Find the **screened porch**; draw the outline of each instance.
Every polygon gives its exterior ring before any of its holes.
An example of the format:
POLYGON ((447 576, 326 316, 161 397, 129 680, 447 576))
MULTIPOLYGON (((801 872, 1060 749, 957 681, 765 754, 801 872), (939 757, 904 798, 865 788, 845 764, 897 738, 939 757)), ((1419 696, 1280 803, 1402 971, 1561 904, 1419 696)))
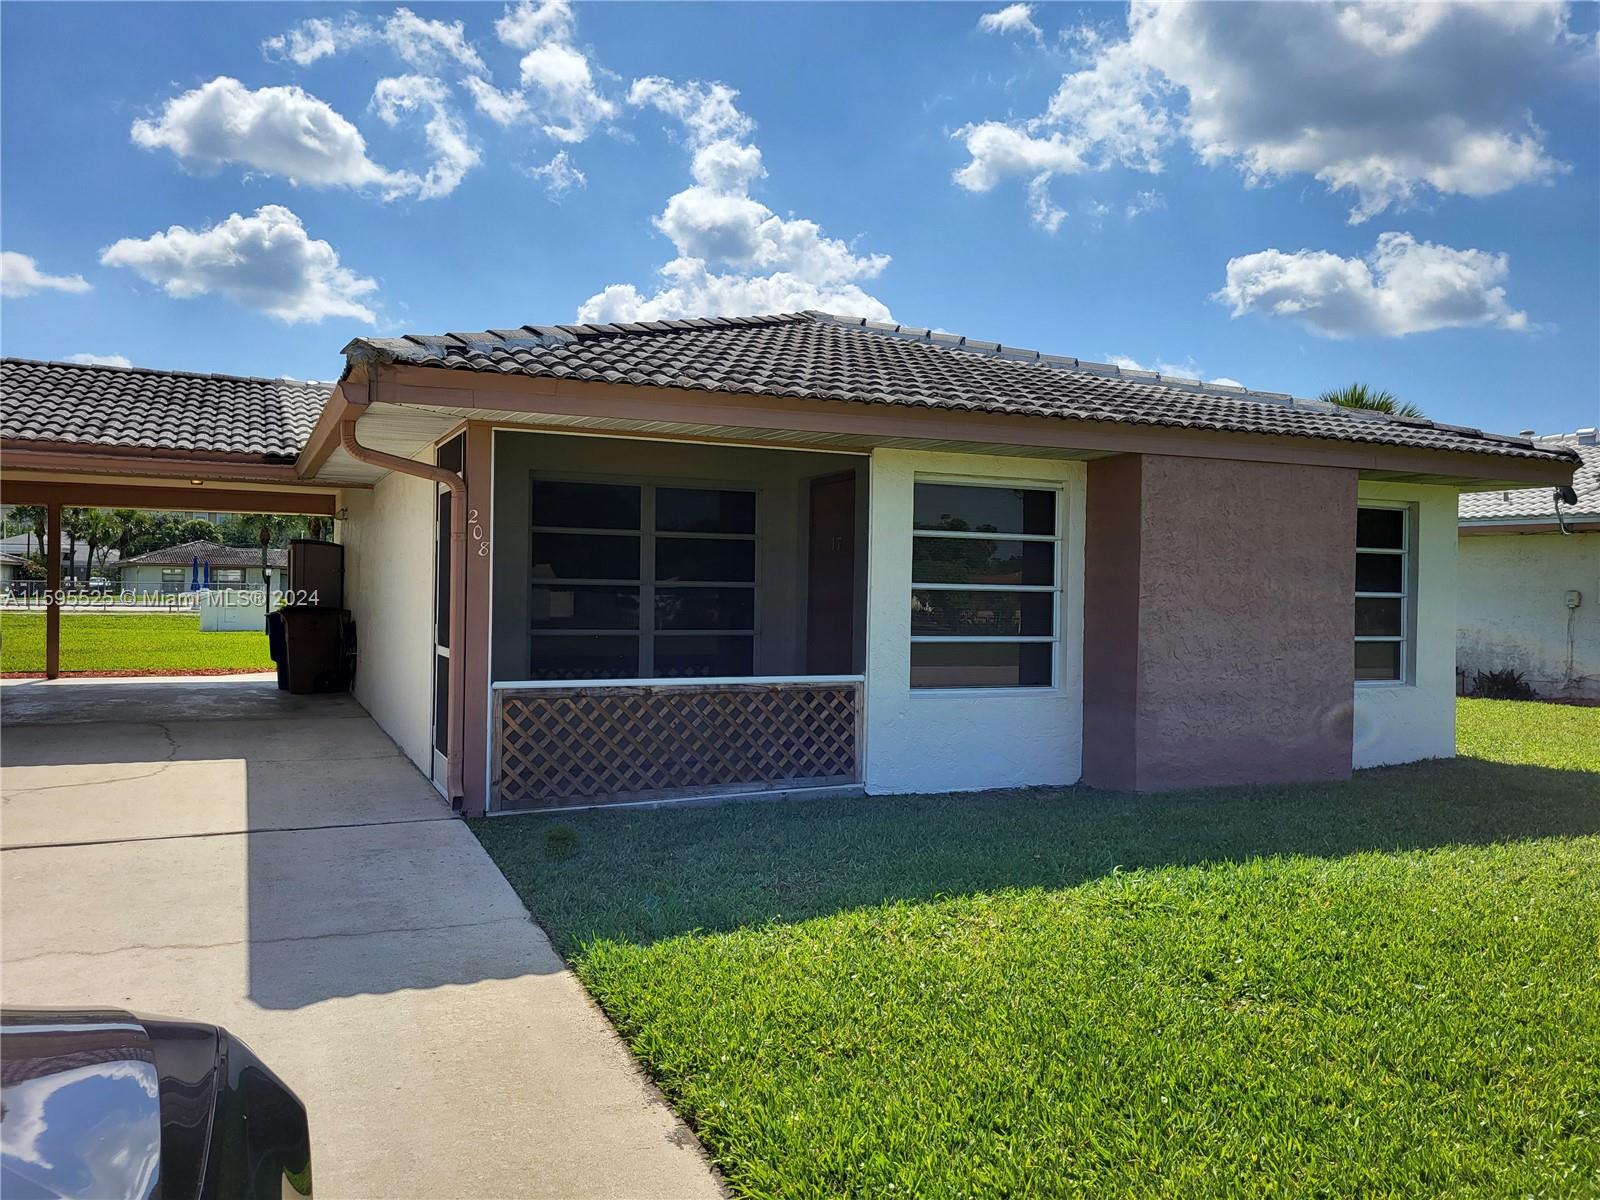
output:
POLYGON ((863 456, 499 430, 495 436, 492 638, 492 805, 500 810, 614 804, 721 794, 855 785, 861 781, 862 676, 865 652, 866 460, 863 456))

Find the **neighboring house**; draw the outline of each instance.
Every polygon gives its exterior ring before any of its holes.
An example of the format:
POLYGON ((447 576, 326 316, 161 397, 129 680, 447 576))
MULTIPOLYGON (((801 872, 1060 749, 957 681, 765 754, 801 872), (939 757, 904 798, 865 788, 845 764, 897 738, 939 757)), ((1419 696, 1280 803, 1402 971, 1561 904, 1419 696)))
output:
POLYGON ((0 552, 0 585, 9 585, 13 579, 18 577, 18 569, 26 565, 26 560, 22 557, 15 554, 0 552))
POLYGON ((1577 504, 1558 504, 1552 487, 1462 494, 1459 505, 1459 583, 1457 661, 1464 685, 1470 687, 1478 671, 1518 670, 1541 697, 1600 699, 1600 449, 1595 428, 1534 439, 1538 445, 1571 447, 1583 460, 1573 481, 1577 504))
MULTIPOLYGON (((226 588, 260 590, 265 584, 262 565, 262 553, 260 549, 231 547, 209 541, 192 541, 127 558, 121 562, 118 582, 121 590, 147 593, 176 594, 208 584, 213 588, 226 588)), ((267 552, 267 567, 272 572, 273 587, 281 587, 287 562, 287 550, 270 548, 267 552)))
POLYGON ((1578 461, 1569 447, 1128 370, 900 326, 803 313, 764 317, 554 326, 350 342, 339 383, 318 385, 7 360, 0 392, 5 502, 108 503, 112 491, 175 507, 331 514, 345 551, 345 600, 360 634, 355 695, 409 757, 466 813, 836 786, 885 793, 1075 784, 1131 790, 1348 778, 1352 768, 1452 755, 1455 746, 1456 508, 1460 490, 1564 486, 1578 461))

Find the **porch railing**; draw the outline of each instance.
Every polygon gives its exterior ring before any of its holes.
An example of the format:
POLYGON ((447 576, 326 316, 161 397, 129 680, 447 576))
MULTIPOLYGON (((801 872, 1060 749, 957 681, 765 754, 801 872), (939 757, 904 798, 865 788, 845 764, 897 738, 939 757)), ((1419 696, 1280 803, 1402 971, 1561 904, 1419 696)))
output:
POLYGON ((495 683, 494 805, 498 809, 541 809, 854 784, 861 782, 862 677, 815 677, 495 683))

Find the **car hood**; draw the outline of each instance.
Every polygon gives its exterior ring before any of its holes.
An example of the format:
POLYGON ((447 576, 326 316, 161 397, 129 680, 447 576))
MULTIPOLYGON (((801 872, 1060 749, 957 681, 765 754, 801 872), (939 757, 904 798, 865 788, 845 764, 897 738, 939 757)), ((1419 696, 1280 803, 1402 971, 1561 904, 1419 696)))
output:
POLYGON ((159 1077, 145 1026, 130 1014, 116 1010, 48 1010, 7 1009, 0 1019, 0 1081, 3 1085, 3 1103, 0 1107, 0 1193, 10 1200, 80 1196, 152 1197, 159 1186, 161 1119, 159 1077))

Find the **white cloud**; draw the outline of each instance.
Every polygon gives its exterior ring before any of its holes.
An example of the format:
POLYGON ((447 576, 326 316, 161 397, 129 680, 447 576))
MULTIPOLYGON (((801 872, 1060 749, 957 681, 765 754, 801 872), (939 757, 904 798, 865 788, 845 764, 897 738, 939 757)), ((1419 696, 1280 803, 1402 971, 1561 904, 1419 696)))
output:
POLYGON ((528 175, 542 183, 548 196, 553 199, 558 199, 574 188, 584 188, 587 182, 585 174, 571 163, 567 151, 563 148, 547 163, 525 169, 528 175))
POLYGON ((761 276, 711 273, 703 261, 679 257, 660 269, 665 283, 649 296, 642 295, 632 284, 613 284, 588 299, 578 310, 578 322, 646 321, 709 315, 744 315, 816 309, 878 320, 893 319, 886 305, 853 283, 820 285, 783 271, 761 276))
POLYGON ((297 87, 268 87, 252 91, 231 77, 222 76, 168 101, 159 118, 135 120, 131 132, 133 142, 146 149, 169 149, 186 168, 211 173, 230 163, 288 178, 293 183, 375 189, 390 197, 414 190, 417 181, 402 172, 389 171, 368 157, 365 140, 355 126, 325 103, 297 87))
POLYGON ((748 192, 766 174, 759 148, 744 139, 755 126, 734 104, 738 92, 722 84, 678 83, 656 76, 635 81, 629 92, 630 104, 658 109, 682 125, 690 157, 691 185, 671 197, 653 223, 673 243, 677 256, 661 269, 662 285, 648 298, 631 284, 614 284, 593 296, 579 309, 583 320, 654 319, 638 316, 741 314, 805 308, 827 308, 857 315, 888 316, 888 308, 861 288, 859 283, 876 277, 890 262, 885 254, 857 254, 846 242, 824 235, 816 221, 779 216, 748 192))
POLYGON ((322 59, 376 39, 378 34, 374 26, 349 13, 339 24, 327 18, 312 18, 305 20, 285 33, 264 39, 261 45, 263 54, 270 59, 287 59, 301 66, 308 66, 322 59))
POLYGON ((526 120, 539 123, 546 136, 569 145, 585 141, 596 128, 616 117, 618 103, 605 94, 586 53, 574 45, 575 21, 567 0, 519 0, 518 5, 506 7, 495 26, 498 39, 512 48, 525 51, 519 63, 520 88, 498 89, 486 78, 470 76, 464 80, 479 112, 502 126, 526 120))
POLYGON ((66 361, 83 365, 94 365, 116 367, 125 369, 133 367, 132 361, 125 356, 116 354, 105 355, 90 353, 76 353, 68 356, 66 361))
POLYGON ((40 270, 32 256, 13 251, 0 252, 0 296, 15 298, 27 296, 40 291, 57 291, 69 293, 83 293, 92 290, 92 286, 80 275, 52 275, 40 270))
MULTIPOLYGON (((1149 367, 1134 358, 1124 355, 1106 355, 1104 362, 1131 371, 1151 371, 1169 378, 1195 380, 1205 380, 1205 372, 1191 355, 1180 362, 1158 359, 1149 367)), ((1228 377, 1216 377, 1207 382, 1236 387, 1245 386, 1228 377)))
POLYGON ((1141 190, 1136 193, 1126 206, 1125 215, 1130 219, 1146 213, 1167 207, 1166 199, 1161 192, 1154 190, 1141 190))
POLYGON ((1568 34, 1566 7, 1553 1, 1517 4, 1227 4, 1134 0, 1128 11, 1128 38, 1111 42, 1096 34, 1074 39, 1088 64, 1066 76, 1042 115, 1008 125, 986 120, 961 129, 971 160, 954 175, 959 185, 985 192, 1009 176, 1032 182, 1041 170, 1067 174, 1119 165, 1157 172, 1171 143, 1183 139, 1204 163, 1235 163, 1250 184, 1305 174, 1353 197, 1352 223, 1431 194, 1482 196, 1550 178, 1567 168, 1548 156, 1543 133, 1527 112, 1528 97, 1547 79, 1592 76, 1595 40, 1568 34))
MULTIPOLYGON (((249 89, 233 78, 222 76, 168 101, 158 118, 134 121, 131 140, 145 149, 169 149, 187 169, 210 174, 231 163, 287 179, 294 184, 374 190, 386 200, 408 195, 430 198, 447 194, 478 159, 458 122, 444 109, 442 84, 426 96, 414 83, 395 89, 385 98, 374 95, 374 108, 388 124, 395 125, 398 113, 427 102, 433 115, 424 133, 436 160, 425 175, 385 168, 369 157, 364 137, 351 122, 318 98, 295 86, 249 89)), ((379 82, 380 94, 391 81, 379 82)))
POLYGON ((1214 384, 1232 387, 1244 388, 1246 385, 1237 380, 1225 376, 1221 376, 1209 381, 1214 384))
POLYGON ((508 126, 528 116, 528 104, 525 96, 521 91, 499 89, 487 80, 476 76, 468 76, 463 82, 479 112, 501 126, 508 126))
POLYGON ((342 316, 372 322, 377 318, 365 299, 377 290, 377 283, 342 266, 334 248, 326 241, 310 239, 297 215, 283 206, 267 205, 248 218, 235 213, 220 223, 198 231, 178 225, 144 239, 123 238, 101 254, 102 265, 128 268, 179 300, 213 293, 288 323, 342 316))
POLYGON ((447 103, 447 88, 437 79, 416 74, 380 79, 374 90, 372 106, 379 118, 392 127, 398 125, 402 115, 424 110, 430 115, 424 127, 424 135, 434 160, 427 173, 417 182, 416 194, 419 199, 431 199, 447 195, 457 187, 467 172, 481 161, 479 153, 468 137, 465 127, 447 103))
POLYGON ((264 39, 261 45, 263 55, 272 60, 289 60, 302 67, 362 45, 385 41, 405 63, 420 70, 435 71, 452 61, 471 72, 487 73, 486 64, 465 36, 464 23, 425 19, 403 6, 381 22, 366 20, 351 12, 337 22, 327 18, 308 18, 282 34, 264 39))
POLYGON ((978 21, 978 28, 986 32, 1005 34, 1024 34, 1042 42, 1042 32, 1032 19, 1033 5, 1026 3, 1013 3, 999 10, 983 14, 978 21))
POLYGON ((520 0, 515 7, 508 5, 495 25, 496 35, 505 44, 516 49, 529 50, 547 41, 566 41, 572 39, 575 23, 570 4, 565 0, 543 0, 539 3, 531 3, 527 0, 520 0))
POLYGON ((384 22, 384 37, 399 56, 410 65, 423 71, 436 71, 449 62, 475 73, 487 73, 487 68, 482 58, 466 38, 462 21, 447 22, 422 18, 402 6, 384 22))
POLYGON ((1045 170, 1029 181, 1027 190, 1030 215, 1035 223, 1049 233, 1054 234, 1068 215, 1065 210, 1055 205, 1050 195, 1049 188, 1051 174, 1045 170))
POLYGON ((1373 251, 1364 258, 1345 258, 1328 252, 1307 250, 1289 253, 1271 249, 1229 260, 1225 285, 1213 297, 1230 305, 1234 317, 1253 312, 1294 319, 1320 336, 1338 338, 1361 336, 1394 337, 1452 327, 1493 327, 1521 332, 1531 328, 1526 313, 1511 308, 1502 285, 1509 272, 1508 256, 1474 249, 1458 249, 1417 241, 1409 234, 1390 232, 1380 236, 1373 251))

